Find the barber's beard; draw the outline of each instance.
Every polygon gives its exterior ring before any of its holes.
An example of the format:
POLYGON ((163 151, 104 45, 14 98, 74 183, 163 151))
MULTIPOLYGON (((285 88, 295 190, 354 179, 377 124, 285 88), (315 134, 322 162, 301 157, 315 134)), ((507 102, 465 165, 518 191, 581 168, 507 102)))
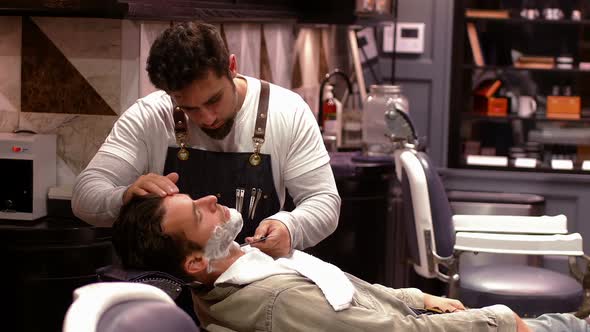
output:
POLYGON ((234 124, 235 120, 235 116, 226 121, 223 125, 218 128, 213 129, 203 128, 201 126, 201 130, 207 135, 212 138, 217 140, 221 140, 225 138, 230 132, 234 124))
POLYGON ((226 120, 224 124, 218 128, 212 129, 204 128, 200 128, 204 133, 210 137, 217 140, 221 140, 225 138, 231 131, 233 127, 238 110, 238 102, 239 98, 236 85, 232 80, 230 80, 232 84, 233 99, 234 107, 235 108, 234 113, 232 117, 226 120))
POLYGON ((228 221, 220 225, 216 226, 204 250, 204 254, 209 260, 208 272, 212 271, 212 266, 211 261, 218 260, 229 256, 231 248, 235 239, 243 227, 243 220, 241 215, 236 209, 229 209, 230 217, 228 221))

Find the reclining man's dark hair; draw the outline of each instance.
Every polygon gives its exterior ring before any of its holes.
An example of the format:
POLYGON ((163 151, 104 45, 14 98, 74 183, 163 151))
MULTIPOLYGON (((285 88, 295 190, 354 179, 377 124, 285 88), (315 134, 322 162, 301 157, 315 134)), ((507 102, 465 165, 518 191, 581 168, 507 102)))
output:
POLYGON ((189 253, 203 248, 193 242, 188 240, 181 234, 168 235, 163 233, 161 225, 165 212, 163 202, 165 198, 152 194, 142 196, 135 196, 121 208, 120 213, 113 226, 112 242, 116 252, 120 259, 124 268, 129 269, 157 271, 165 272, 185 280, 190 281, 183 268, 184 259, 189 253))
POLYGON ((231 77, 229 70, 229 52, 222 38, 214 26, 205 23, 183 22, 167 29, 153 42, 147 61, 147 69, 150 80, 154 86, 167 92, 180 90, 188 86, 195 80, 205 78, 210 69, 219 77, 223 75, 231 77))

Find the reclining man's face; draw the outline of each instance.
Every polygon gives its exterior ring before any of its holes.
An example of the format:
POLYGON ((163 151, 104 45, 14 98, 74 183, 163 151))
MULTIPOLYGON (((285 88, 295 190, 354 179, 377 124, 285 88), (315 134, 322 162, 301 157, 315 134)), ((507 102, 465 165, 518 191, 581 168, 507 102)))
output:
MULTIPOLYGON (((228 256, 234 240, 242 229, 243 223, 241 215, 235 210, 218 204, 216 196, 207 196, 193 201, 189 196, 182 194, 166 197, 164 201, 164 207, 166 211, 162 223, 163 231, 168 234, 183 234, 185 238, 199 244, 204 250, 204 255, 209 261, 221 259, 228 256)), ((208 269, 212 268, 209 263, 208 269)))
POLYGON ((228 209, 230 216, 224 223, 216 226, 208 241, 204 251, 206 257, 210 260, 220 259, 228 256, 231 245, 233 244, 235 239, 241 230, 243 225, 243 221, 241 215, 234 209, 228 209))

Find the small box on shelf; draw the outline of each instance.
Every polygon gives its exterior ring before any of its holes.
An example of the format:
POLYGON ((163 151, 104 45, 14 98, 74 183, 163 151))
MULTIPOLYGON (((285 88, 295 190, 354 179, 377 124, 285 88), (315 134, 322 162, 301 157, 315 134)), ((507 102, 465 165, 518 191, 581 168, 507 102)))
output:
POLYGON ((537 69, 551 69, 555 68, 555 58, 546 56, 525 55, 521 55, 514 63, 514 68, 537 69))
POLYGON ((503 117, 507 116, 508 106, 508 99, 503 97, 493 97, 502 85, 502 82, 498 79, 491 79, 479 83, 473 94, 474 98, 473 108, 474 112, 484 115, 491 116, 503 117))
POLYGON ((492 10, 494 9, 484 9, 470 8, 465 9, 465 16, 469 18, 476 18, 499 19, 506 19, 510 18, 510 13, 508 10, 498 9, 492 10))
POLYGON ((578 96, 547 96, 547 112, 546 117, 549 119, 556 119, 577 120, 581 118, 581 98, 578 96))
POLYGON ((491 97, 487 98, 482 96, 474 96, 474 111, 476 113, 493 117, 503 117, 507 116, 508 110, 508 99, 503 97, 491 97))

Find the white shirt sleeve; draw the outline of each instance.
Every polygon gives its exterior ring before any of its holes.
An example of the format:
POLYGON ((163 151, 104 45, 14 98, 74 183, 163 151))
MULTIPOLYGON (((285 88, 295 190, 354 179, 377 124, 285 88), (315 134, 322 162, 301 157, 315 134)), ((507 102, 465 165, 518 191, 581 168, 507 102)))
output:
POLYGON ((86 222, 96 226, 111 226, 119 213, 124 192, 140 175, 151 172, 159 174, 162 170, 156 166, 163 165, 167 146, 168 130, 166 124, 171 122, 166 117, 167 113, 160 111, 167 109, 162 92, 156 92, 137 102, 124 112, 116 122, 107 138, 87 167, 78 176, 73 190, 72 209, 75 215, 86 222))
POLYGON ((321 133, 314 115, 309 107, 301 97, 297 96, 298 104, 295 111, 292 112, 290 123, 285 124, 283 140, 287 152, 284 167, 282 171, 286 182, 318 168, 322 165, 329 163, 329 156, 324 144, 321 133))
POLYGON ((296 207, 292 212, 282 211, 268 218, 275 219, 284 223, 289 230, 291 237, 291 242, 292 248, 299 249, 303 249, 313 246, 331 234, 337 227, 340 210, 341 200, 337 190, 332 170, 328 162, 318 168, 307 172, 294 178, 286 180, 286 186, 295 203, 296 207))
POLYGON ((140 175, 136 168, 121 158, 106 152, 99 151, 91 161, 87 167, 78 177, 74 187, 72 201, 72 210, 77 217, 90 224, 102 227, 111 227, 118 214, 123 202, 122 198, 125 191, 140 175))

